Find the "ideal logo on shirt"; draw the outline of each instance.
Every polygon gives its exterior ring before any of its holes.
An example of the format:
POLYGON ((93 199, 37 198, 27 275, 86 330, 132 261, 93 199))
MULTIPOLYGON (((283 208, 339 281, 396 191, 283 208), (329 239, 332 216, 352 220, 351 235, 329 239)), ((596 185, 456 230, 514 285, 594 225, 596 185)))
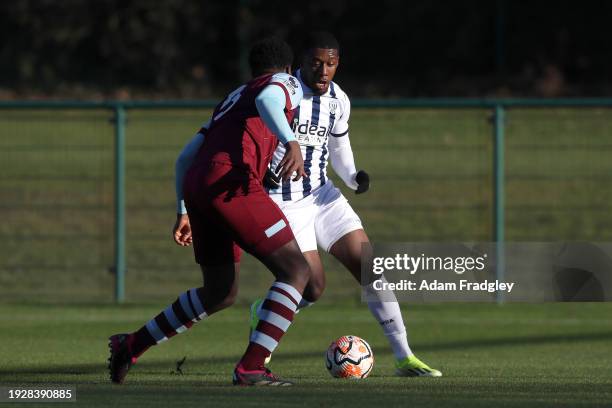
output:
POLYGON ((310 120, 308 120, 304 123, 299 123, 298 119, 294 119, 292 126, 292 129, 296 137, 297 141, 301 144, 303 144, 315 146, 319 146, 324 144, 327 138, 327 133, 328 129, 324 126, 320 126, 310 123, 310 120))

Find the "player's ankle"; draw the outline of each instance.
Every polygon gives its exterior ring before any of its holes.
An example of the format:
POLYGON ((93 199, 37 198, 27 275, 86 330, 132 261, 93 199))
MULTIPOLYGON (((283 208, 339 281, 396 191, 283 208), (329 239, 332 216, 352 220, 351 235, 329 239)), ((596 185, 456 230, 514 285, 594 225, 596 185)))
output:
POLYGON ((245 353, 239 362, 238 361, 237 367, 240 366, 244 369, 249 371, 262 369, 265 365, 265 359, 269 356, 270 352, 268 350, 256 343, 250 342, 245 353))
POLYGON ((265 366, 263 365, 256 365, 250 366, 252 365, 245 365, 241 360, 235 367, 236 372, 237 371, 246 372, 257 371, 261 371, 265 370, 265 366))
POLYGON ((415 356, 414 353, 410 352, 410 353, 400 356, 396 356, 396 361, 401 362, 409 359, 413 356, 415 356))
POLYGON ((129 334, 126 341, 133 357, 138 358, 148 350, 152 346, 157 343, 151 337, 148 332, 145 332, 141 330, 137 331, 129 334))
POLYGON ((248 360, 242 359, 244 360, 240 360, 236 366, 237 371, 238 370, 245 371, 253 371, 264 370, 265 366, 263 361, 260 362, 251 360, 252 359, 246 359, 248 360))

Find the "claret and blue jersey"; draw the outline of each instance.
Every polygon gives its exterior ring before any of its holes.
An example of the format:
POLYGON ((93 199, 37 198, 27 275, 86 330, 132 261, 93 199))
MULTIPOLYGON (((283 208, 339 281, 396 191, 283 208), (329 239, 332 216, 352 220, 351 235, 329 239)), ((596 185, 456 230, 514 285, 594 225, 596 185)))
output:
MULTIPOLYGON (((230 93, 216 108, 205 129, 201 129, 200 133, 205 134, 202 147, 194 161, 195 165, 202 164, 206 165, 210 162, 221 162, 250 170, 257 179, 261 180, 269 163, 278 142, 278 135, 273 133, 267 125, 258 111, 255 100, 269 85, 278 85, 285 95, 281 103, 284 107, 285 116, 277 120, 287 122, 293 115, 293 110, 297 107, 302 96, 302 92, 295 78, 285 73, 263 75, 253 79, 230 93)), ((287 127, 287 133, 291 133, 287 127)))

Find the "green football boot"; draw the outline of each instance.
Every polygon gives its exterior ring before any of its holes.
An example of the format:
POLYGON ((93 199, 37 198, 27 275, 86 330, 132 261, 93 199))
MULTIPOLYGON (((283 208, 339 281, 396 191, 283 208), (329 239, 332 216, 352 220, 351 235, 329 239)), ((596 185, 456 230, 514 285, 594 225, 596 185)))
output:
POLYGON ((396 361, 396 375, 403 377, 441 377, 442 373, 440 371, 431 368, 420 360, 413 354, 405 359, 396 361))

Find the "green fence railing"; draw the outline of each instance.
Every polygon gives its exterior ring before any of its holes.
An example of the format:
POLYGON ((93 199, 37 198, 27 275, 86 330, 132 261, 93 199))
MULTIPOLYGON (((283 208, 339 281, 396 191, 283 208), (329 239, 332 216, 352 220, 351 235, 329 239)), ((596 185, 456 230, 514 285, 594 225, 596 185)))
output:
MULTIPOLYGON (((525 217, 524 226, 511 228, 511 239, 540 238, 607 239, 609 222, 606 217, 604 230, 599 225, 600 215, 609 209, 607 198, 612 196, 606 186, 612 177, 612 171, 601 154, 611 149, 612 99, 413 99, 391 100, 353 100, 352 138, 358 162, 367 155, 363 162, 378 169, 379 185, 392 186, 404 183, 401 194, 391 186, 370 201, 356 203, 357 208, 381 224, 380 228, 372 228, 375 239, 393 239, 394 235, 382 229, 402 228, 396 238, 414 237, 428 239, 490 239, 502 244, 507 237, 508 209, 512 211, 511 227, 521 217, 525 217), (381 212, 380 208, 419 214, 428 211, 436 214, 409 220, 402 214, 400 222, 381 212), (480 227, 471 230, 469 223, 484 216, 490 217, 481 226, 490 225, 490 236, 480 227), (489 141, 482 138, 481 123, 476 130, 471 123, 479 123, 484 118, 489 122, 489 141), (455 202, 436 199, 440 191, 455 189, 455 202), (571 223, 565 217, 573 211, 585 211, 583 221, 571 223), (431 201, 420 203, 419 189, 430 188, 431 201), (535 224, 544 232, 526 234, 522 232, 535 224), (463 183, 475 199, 460 194, 463 183), (464 143, 462 135, 478 134, 464 143), (510 189, 512 203, 508 203, 506 189, 510 189), (512 153, 512 161, 507 158, 508 148, 512 153), (554 160, 554 154, 560 155, 559 163, 554 160), (453 166, 442 168, 449 160, 453 166), (440 118, 447 123, 440 128, 440 118), (443 185, 445 177, 452 182, 443 185), (592 194, 587 200, 578 198, 592 194), (540 201, 532 198, 542 194, 540 201)), ((172 133, 172 118, 162 112, 209 111, 216 103, 209 101, 131 101, 91 102, 69 101, 0 101, 0 117, 16 123, 28 122, 28 117, 10 118, 8 114, 48 111, 66 112, 65 122, 70 122, 72 113, 86 110, 111 114, 114 135, 113 163, 113 250, 114 296, 117 303, 125 300, 126 271, 130 264, 126 250, 131 244, 141 260, 147 259, 156 244, 132 244, 135 240, 150 241, 145 219, 136 221, 139 233, 132 239, 126 238, 126 213, 135 214, 143 203, 126 200, 126 185, 152 184, 168 178, 167 170, 158 174, 151 154, 146 154, 151 139, 139 136, 137 143, 129 145, 134 138, 131 127, 142 133, 154 132, 158 116, 172 133), (126 166, 126 151, 140 155, 126 166), (131 181, 130 174, 138 173, 138 180, 131 181)), ((18 158, 19 152, 41 141, 33 138, 28 146, 6 140, 19 140, 19 135, 14 133, 4 138, 4 147, 14 152, 10 163, 24 162, 18 158)), ((11 183, 22 178, 35 181, 36 177, 25 170, 14 177, 8 172, 6 176, 6 190, 10 193, 19 190, 11 183)), ((154 142, 160 155, 175 156, 180 144, 165 143, 158 138, 154 142)), ((49 115, 44 126, 31 130, 34 134, 54 126, 53 115, 49 115)), ((503 252, 498 252, 496 273, 503 277, 503 252)), ((146 203, 154 211, 167 209, 167 205, 146 203)), ((161 166, 168 169, 172 163, 164 158, 161 166)), ((154 267, 158 260, 151 257, 147 267, 154 267)), ((20 204, 4 202, 7 208, 20 204)), ((87 233, 91 239, 98 239, 96 234, 87 233)), ((180 134, 182 141, 190 135, 180 134)), ((93 144, 82 149, 94 149, 93 144)), ((92 175, 93 184, 98 176, 92 175)))

